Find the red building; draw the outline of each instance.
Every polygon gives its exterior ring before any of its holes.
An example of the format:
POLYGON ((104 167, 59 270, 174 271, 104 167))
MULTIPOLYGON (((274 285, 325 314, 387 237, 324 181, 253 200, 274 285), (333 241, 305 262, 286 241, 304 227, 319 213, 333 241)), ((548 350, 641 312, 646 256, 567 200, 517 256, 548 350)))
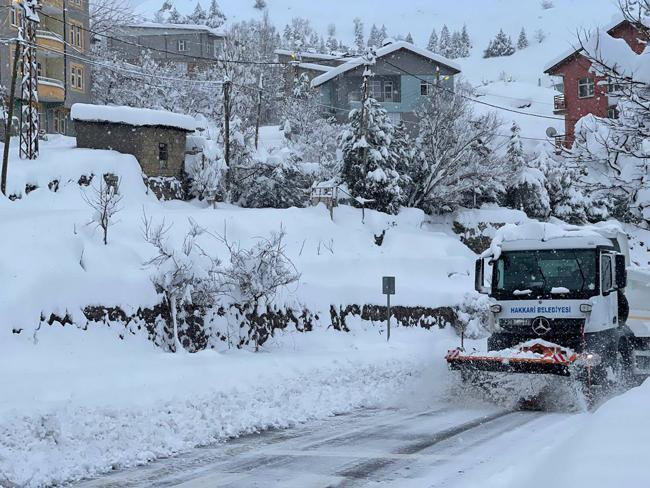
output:
MULTIPOLYGON (((569 147, 573 144, 575 133, 575 125, 581 117, 590 114, 600 117, 616 118, 618 114, 616 107, 616 99, 609 96, 612 87, 604 77, 597 76, 590 71, 591 61, 582 53, 582 49, 578 49, 564 56, 544 71, 547 75, 563 77, 563 94, 555 97, 554 104, 554 114, 565 115, 565 134, 557 139, 558 145, 569 147)), ((647 44, 647 28, 637 26, 627 20, 623 20, 607 30, 608 34, 614 38, 625 40, 632 50, 638 54, 642 53, 647 44)))

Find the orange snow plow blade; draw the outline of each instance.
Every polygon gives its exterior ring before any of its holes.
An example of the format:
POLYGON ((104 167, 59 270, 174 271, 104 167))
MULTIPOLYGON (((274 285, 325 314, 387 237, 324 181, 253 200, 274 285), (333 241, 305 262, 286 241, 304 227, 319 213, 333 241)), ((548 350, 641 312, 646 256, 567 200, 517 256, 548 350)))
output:
POLYGON ((471 352, 467 353, 460 349, 451 350, 447 352, 446 360, 452 370, 479 371, 517 373, 547 374, 565 376, 570 376, 570 367, 580 360, 581 356, 571 350, 555 344, 541 340, 532 340, 514 348, 501 351, 493 351, 486 353, 471 352))

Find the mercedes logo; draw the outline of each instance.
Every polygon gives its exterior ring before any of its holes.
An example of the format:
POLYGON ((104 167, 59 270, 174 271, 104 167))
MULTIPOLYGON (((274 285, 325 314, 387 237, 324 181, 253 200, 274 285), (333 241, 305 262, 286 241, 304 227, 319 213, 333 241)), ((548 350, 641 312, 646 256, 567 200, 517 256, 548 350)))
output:
POLYGON ((550 322, 547 318, 543 317, 539 317, 534 319, 532 323, 532 328, 535 333, 539 336, 543 336, 551 331, 551 327, 550 322))

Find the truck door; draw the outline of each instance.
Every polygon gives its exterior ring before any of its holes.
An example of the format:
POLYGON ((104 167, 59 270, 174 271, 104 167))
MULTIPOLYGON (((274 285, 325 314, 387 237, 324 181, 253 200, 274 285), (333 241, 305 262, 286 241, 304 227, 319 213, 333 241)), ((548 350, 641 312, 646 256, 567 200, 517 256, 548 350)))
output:
POLYGON ((603 320, 604 330, 618 326, 618 306, 616 288, 614 280, 614 255, 609 253, 603 253, 601 256, 601 265, 600 269, 601 281, 601 293, 604 304, 602 309, 603 315, 603 320))

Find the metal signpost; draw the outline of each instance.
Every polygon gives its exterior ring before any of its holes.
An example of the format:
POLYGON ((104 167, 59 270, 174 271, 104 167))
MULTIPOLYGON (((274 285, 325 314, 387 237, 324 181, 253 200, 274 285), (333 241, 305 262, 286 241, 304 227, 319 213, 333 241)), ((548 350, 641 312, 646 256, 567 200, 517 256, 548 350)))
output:
POLYGON ((395 295, 395 277, 387 277, 383 277, 383 292, 387 297, 387 341, 391 340, 390 339, 390 332, 391 312, 391 308, 390 299, 391 295, 395 295))

